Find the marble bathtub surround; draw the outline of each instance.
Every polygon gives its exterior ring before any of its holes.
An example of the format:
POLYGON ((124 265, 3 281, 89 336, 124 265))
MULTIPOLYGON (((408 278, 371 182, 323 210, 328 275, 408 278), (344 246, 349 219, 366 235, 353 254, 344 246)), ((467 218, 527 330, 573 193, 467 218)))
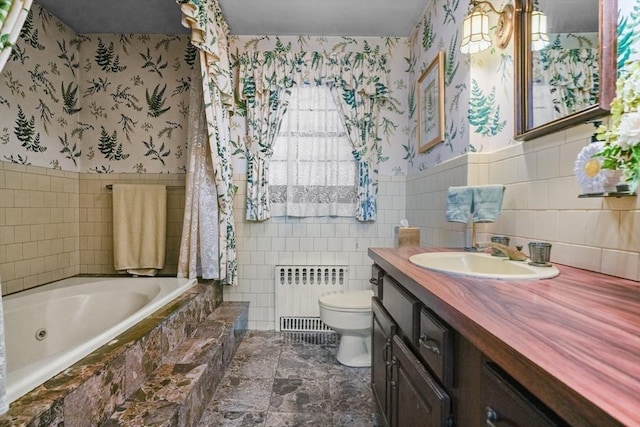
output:
POLYGON ((338 342, 337 335, 330 333, 283 333, 264 331, 249 331, 240 345, 220 384, 200 420, 199 427, 218 426, 253 426, 270 427, 292 425, 317 426, 375 426, 380 424, 370 387, 370 368, 352 368, 339 364, 335 358, 338 342))
POLYGON ((206 284, 198 284, 161 309, 67 369, 12 403, 8 412, 0 417, 0 426, 41 425, 45 426, 63 423, 68 426, 96 425, 106 419, 114 410, 117 405, 122 403, 144 383, 145 379, 159 367, 178 346, 194 334, 197 325, 207 318, 222 301, 220 287, 211 281, 206 284))

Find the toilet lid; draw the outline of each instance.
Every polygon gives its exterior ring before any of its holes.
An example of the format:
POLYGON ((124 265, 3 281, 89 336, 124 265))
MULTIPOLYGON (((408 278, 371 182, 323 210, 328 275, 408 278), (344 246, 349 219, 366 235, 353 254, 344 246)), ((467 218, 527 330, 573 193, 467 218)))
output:
POLYGON ((342 309, 347 309, 360 310, 371 309, 371 299, 373 295, 373 290, 363 290, 361 291, 334 291, 323 294, 319 298, 319 303, 329 308, 342 309))

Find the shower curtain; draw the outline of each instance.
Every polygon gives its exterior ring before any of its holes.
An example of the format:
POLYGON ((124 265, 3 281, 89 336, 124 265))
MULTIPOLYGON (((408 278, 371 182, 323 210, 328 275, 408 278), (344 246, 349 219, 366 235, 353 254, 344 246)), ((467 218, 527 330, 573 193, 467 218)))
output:
MULTIPOLYGON (((206 123, 206 137, 202 137, 202 144, 209 149, 201 149, 192 143, 187 179, 185 211, 178 275, 193 277, 197 276, 197 266, 199 261, 202 273, 220 279, 224 284, 237 285, 237 267, 233 199, 236 189, 232 181, 232 168, 229 136, 230 116, 233 106, 232 78, 228 56, 228 46, 227 37, 229 30, 217 0, 180 0, 183 26, 191 29, 191 43, 199 49, 203 113, 199 113, 189 126, 202 122, 203 116, 206 123), (217 230, 212 230, 210 224, 216 220, 211 214, 216 209, 206 210, 200 203, 211 204, 211 200, 217 200, 217 230), (217 233, 217 250, 212 242, 217 233), (193 230, 200 230, 197 235, 193 230)), ((200 135, 205 133, 204 126, 197 124, 200 135)), ((192 81, 192 85, 198 86, 197 82, 192 81)))
POLYGON ((191 278, 200 277, 207 279, 219 279, 218 252, 219 254, 218 237, 219 230, 218 221, 217 191, 214 178, 212 154, 206 129, 207 125, 204 105, 200 65, 196 62, 191 84, 190 93, 188 139, 188 158, 186 181, 185 209, 181 244, 178 267, 178 276, 191 278))
POLYGON ((0 0, 0 74, 11 53, 12 48, 18 37, 31 6, 32 0, 0 0))
MULTIPOLYGON (((11 53, 12 48, 18 37, 31 7, 32 0, 0 0, 0 75, 11 53)), ((2 301, 0 297, 0 415, 8 411, 9 406, 6 394, 5 381, 6 383, 6 354, 4 334, 4 321, 2 305, 2 301)))

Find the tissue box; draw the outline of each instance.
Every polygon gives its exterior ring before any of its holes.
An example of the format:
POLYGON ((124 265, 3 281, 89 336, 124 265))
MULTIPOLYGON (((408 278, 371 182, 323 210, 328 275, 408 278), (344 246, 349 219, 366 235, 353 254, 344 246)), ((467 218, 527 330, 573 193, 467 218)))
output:
POLYGON ((412 246, 420 246, 420 229, 417 227, 406 227, 396 226, 394 235, 395 235, 395 247, 412 246))

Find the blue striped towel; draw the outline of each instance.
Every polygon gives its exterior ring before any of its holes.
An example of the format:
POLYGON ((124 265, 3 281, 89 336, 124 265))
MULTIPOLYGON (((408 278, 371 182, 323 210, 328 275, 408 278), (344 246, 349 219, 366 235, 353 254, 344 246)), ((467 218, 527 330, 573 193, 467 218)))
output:
POLYGON ((471 187, 465 186, 460 187, 449 187, 447 197, 446 220, 450 222, 468 223, 470 218, 473 202, 473 191, 471 187))

